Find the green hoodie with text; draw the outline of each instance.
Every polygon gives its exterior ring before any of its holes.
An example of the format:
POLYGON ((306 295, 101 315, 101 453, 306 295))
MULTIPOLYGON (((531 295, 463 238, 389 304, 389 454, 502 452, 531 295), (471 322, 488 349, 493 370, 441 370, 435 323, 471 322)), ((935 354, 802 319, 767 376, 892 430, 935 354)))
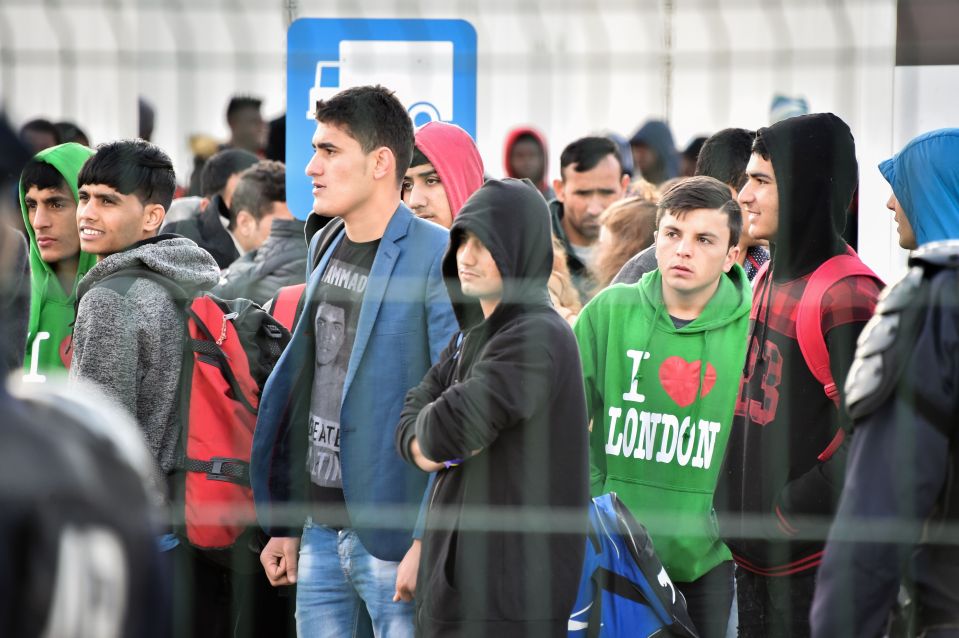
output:
POLYGON ((741 266, 734 264, 699 317, 677 330, 663 303, 661 272, 654 270, 633 285, 618 284, 604 290, 584 308, 574 328, 579 344, 590 419, 590 475, 592 496, 615 491, 637 519, 648 527, 656 552, 672 580, 691 583, 732 556, 720 539, 713 510, 713 494, 725 452, 745 358, 751 296, 750 285, 741 266))
MULTIPOLYGON (((41 258, 34 230, 30 223, 28 210, 25 201, 25 186, 21 181, 19 191, 20 205, 30 243, 31 291, 31 300, 24 368, 27 373, 24 381, 40 381, 49 374, 65 374, 67 364, 70 360, 69 346, 75 318, 76 288, 78 282, 96 263, 96 256, 81 251, 76 276, 70 290, 64 290, 52 266, 41 258)), ((69 187, 75 201, 78 200, 77 177, 82 166, 94 151, 85 146, 74 143, 65 143, 42 151, 33 158, 50 164, 61 174, 69 187)))

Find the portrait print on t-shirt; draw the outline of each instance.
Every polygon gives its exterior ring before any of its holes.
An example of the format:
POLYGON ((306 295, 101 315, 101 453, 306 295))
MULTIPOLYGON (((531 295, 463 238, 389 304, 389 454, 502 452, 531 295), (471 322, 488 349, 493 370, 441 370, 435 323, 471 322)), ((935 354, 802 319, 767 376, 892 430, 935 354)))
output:
POLYGON ((339 359, 346 337, 346 308, 323 301, 318 307, 315 323, 316 353, 309 431, 310 441, 308 456, 308 466, 313 483, 322 487, 341 487, 341 475, 339 465, 339 421, 340 399, 346 374, 346 365, 339 359))
POLYGON ((342 491, 342 473, 340 463, 340 417, 344 384, 351 352, 354 344, 357 323, 378 241, 361 244, 351 242, 345 237, 331 256, 322 276, 314 314, 315 362, 309 422, 309 443, 306 468, 313 486, 314 499, 325 501, 331 498, 339 500, 334 494, 342 491))

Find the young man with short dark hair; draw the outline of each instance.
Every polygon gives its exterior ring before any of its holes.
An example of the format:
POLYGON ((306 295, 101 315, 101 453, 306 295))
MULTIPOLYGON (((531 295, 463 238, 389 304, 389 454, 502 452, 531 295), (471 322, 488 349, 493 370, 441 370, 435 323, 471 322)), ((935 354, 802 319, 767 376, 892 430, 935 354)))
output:
POLYGON ((75 319, 77 284, 95 263, 96 256, 81 250, 76 220, 77 198, 77 176, 83 163, 93 154, 92 150, 79 144, 67 143, 39 152, 24 168, 20 182, 20 204, 30 245, 31 293, 31 307, 24 361, 26 382, 44 382, 51 373, 65 374, 71 357, 72 325, 75 319))
POLYGON ((397 451, 410 463, 427 472, 439 472, 430 495, 417 597, 417 636, 489 636, 525 638, 565 635, 581 572, 588 487, 586 410, 575 339, 566 323, 551 306, 546 285, 552 270, 552 243, 546 202, 529 180, 488 181, 466 203, 453 225, 443 270, 461 329, 423 381, 408 393, 396 434, 397 451), (537 530, 518 528, 477 530, 455 524, 450 530, 445 517, 500 515, 516 521, 530 510, 538 512, 537 530), (579 530, 568 519, 578 514, 583 517, 579 530))
MULTIPOLYGON (((171 280, 189 294, 214 286, 220 273, 212 257, 188 238, 158 234, 176 186, 172 161, 160 148, 141 140, 122 140, 99 146, 77 177, 79 200, 77 220, 82 250, 97 256, 97 263, 80 282, 70 380, 93 383, 135 417, 162 475, 175 471, 182 424, 179 391, 186 334, 182 299, 176 299, 164 285, 137 271, 145 270, 171 280)), ((227 610, 215 603, 222 578, 170 533, 158 540, 163 553, 178 575, 182 565, 189 565, 190 578, 198 591, 193 597, 176 599, 191 601, 189 620, 178 616, 176 635, 196 635, 200 627, 212 628, 225 621, 227 610), (190 633, 180 622, 189 622, 195 633, 190 633)))
POLYGON ((297 583, 297 624, 300 635, 337 637, 351 634, 364 606, 378 636, 412 636, 412 604, 395 598, 399 569, 419 564, 419 542, 413 543, 413 532, 427 477, 402 463, 392 446, 393 433, 407 390, 420 381, 453 333, 455 322, 440 269, 449 231, 414 216, 400 199, 401 185, 413 151, 413 127, 405 108, 389 89, 367 86, 348 89, 317 105, 312 157, 305 170, 313 182, 314 214, 337 218, 311 239, 309 263, 314 265, 303 299, 303 312, 291 341, 264 388, 253 446, 251 475, 260 523, 272 537, 260 556, 265 572, 275 586, 297 583), (337 375, 317 374, 317 367, 329 365, 333 342, 347 366, 341 389, 329 380, 337 375), (282 519, 275 512, 288 503, 304 504, 310 516, 282 519), (343 340, 325 338, 342 330, 343 340), (343 312, 320 312, 334 306, 343 312), (382 511, 396 512, 386 520, 382 511))
POLYGON ((588 265, 594 252, 600 229, 599 216, 609 205, 623 197, 630 179, 623 171, 618 149, 614 142, 604 137, 585 137, 571 143, 563 151, 560 158, 561 178, 553 181, 557 198, 550 203, 553 232, 564 245, 567 255, 567 262, 573 282, 583 299, 587 298, 591 284, 588 274, 588 265))
POLYGON ((304 222, 294 218, 286 203, 285 168, 281 162, 263 160, 241 174, 232 198, 231 217, 234 236, 246 252, 223 273, 214 293, 225 298, 248 298, 262 306, 283 286, 303 283, 305 278, 307 247, 304 237, 304 222))
POLYGON ((733 594, 733 564, 715 526, 712 500, 730 431, 744 358, 751 300, 750 286, 741 267, 736 262, 742 222, 740 210, 726 185, 710 177, 690 177, 663 193, 657 214, 657 269, 636 284, 611 286, 598 294, 583 310, 574 327, 579 343, 592 428, 590 435, 591 492, 595 496, 614 490, 636 517, 648 527, 658 555, 673 582, 685 597, 688 611, 701 637, 725 636, 733 594))
POLYGON ((233 148, 245 150, 259 155, 265 146, 267 129, 261 113, 262 100, 251 96, 238 95, 231 98, 226 111, 226 120, 231 132, 231 138, 223 148, 233 148))
POLYGON ((727 454, 716 498, 724 538, 735 559, 741 637, 809 636, 809 610, 824 543, 806 534, 813 518, 830 519, 843 485, 847 447, 842 436, 850 421, 843 410, 842 388, 852 361, 858 335, 874 311, 880 284, 873 276, 852 273, 844 265, 815 296, 822 308, 800 342, 798 313, 812 301, 804 295, 816 271, 838 255, 859 262, 840 235, 859 178, 854 141, 848 126, 832 113, 818 113, 788 119, 758 131, 747 168, 748 181, 738 195, 753 239, 771 242, 771 262, 756 281, 747 359, 727 454), (815 373, 806 357, 813 335, 820 337, 826 353, 815 373), (822 380, 824 368, 832 378, 831 384, 822 380))
POLYGON ((179 430, 177 391, 182 358, 178 352, 185 340, 181 306, 162 285, 146 278, 138 278, 123 291, 97 284, 112 274, 135 267, 150 270, 171 279, 188 291, 208 289, 216 283, 219 272, 211 256, 188 239, 157 234, 176 186, 171 159, 156 146, 140 140, 123 140, 99 146, 96 154, 83 166, 78 177, 79 204, 76 213, 82 250, 97 256, 98 262, 80 282, 71 378, 86 380, 98 385, 136 417, 163 472, 172 471, 179 430))

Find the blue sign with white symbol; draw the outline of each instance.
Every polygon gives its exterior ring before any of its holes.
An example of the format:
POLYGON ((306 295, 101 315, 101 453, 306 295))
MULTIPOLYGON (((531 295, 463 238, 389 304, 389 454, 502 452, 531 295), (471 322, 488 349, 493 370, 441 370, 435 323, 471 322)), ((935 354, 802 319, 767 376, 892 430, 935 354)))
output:
POLYGON ((415 127, 436 120, 455 123, 476 138, 476 33, 471 24, 463 20, 395 19, 337 19, 303 18, 292 23, 288 31, 286 145, 288 205, 293 214, 304 220, 312 208, 311 181, 303 172, 312 155, 311 142, 316 124, 313 114, 317 100, 327 100, 345 87, 380 84, 392 90, 407 108, 415 127))

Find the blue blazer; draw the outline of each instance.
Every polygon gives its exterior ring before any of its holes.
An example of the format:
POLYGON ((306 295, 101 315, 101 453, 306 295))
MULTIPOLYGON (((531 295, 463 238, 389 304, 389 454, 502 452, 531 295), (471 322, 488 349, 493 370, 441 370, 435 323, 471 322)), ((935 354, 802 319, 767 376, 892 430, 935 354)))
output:
MULTIPOLYGON (((395 451, 394 435, 407 391, 419 383, 458 328, 441 274, 441 264, 448 242, 448 230, 416 217, 401 202, 383 234, 373 263, 358 320, 357 329, 345 379, 340 420, 341 427, 340 454, 344 495, 352 527, 356 529, 365 548, 380 560, 400 561, 408 549, 428 476, 402 461, 395 451)), ((306 461, 309 407, 315 364, 315 343, 312 316, 296 324, 292 339, 269 378, 262 393, 251 458, 251 478, 259 522, 271 536, 300 536, 299 517, 277 518, 273 505, 309 506, 306 461)), ((341 230, 308 279, 304 307, 308 313, 328 260, 345 233, 341 230)), ((311 241, 309 263, 313 263, 320 232, 311 241)))

